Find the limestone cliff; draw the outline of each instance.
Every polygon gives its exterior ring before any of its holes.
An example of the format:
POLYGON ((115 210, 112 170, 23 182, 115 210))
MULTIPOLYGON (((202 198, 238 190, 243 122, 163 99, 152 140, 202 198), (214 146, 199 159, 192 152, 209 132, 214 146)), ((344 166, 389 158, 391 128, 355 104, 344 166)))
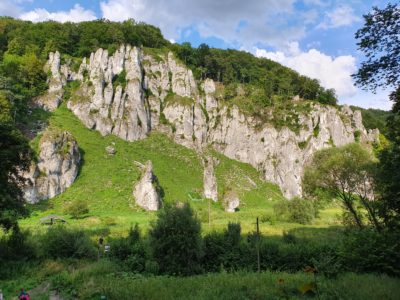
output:
MULTIPOLYGON (((195 81, 192 72, 176 59, 172 53, 154 52, 149 53, 136 47, 122 46, 111 57, 106 50, 100 49, 91 54, 89 61, 84 59, 77 74, 68 71, 68 66, 60 66, 59 70, 80 81, 80 87, 66 104, 86 126, 98 130, 102 135, 113 134, 126 140, 133 141, 145 138, 149 132, 155 130, 167 133, 179 144, 200 150, 210 145, 216 150, 230 158, 251 164, 261 172, 265 180, 278 184, 286 197, 290 198, 301 194, 301 180, 304 166, 317 150, 334 145, 339 146, 352 142, 357 138, 364 142, 373 140, 378 132, 367 132, 362 124, 361 113, 346 106, 340 109, 315 103, 306 103, 306 109, 297 110, 299 100, 293 101, 293 114, 295 115, 297 131, 289 126, 277 127, 271 122, 265 122, 242 112, 235 106, 223 104, 216 95, 216 84, 209 79, 199 83, 195 81)), ((55 55, 51 54, 49 64, 55 55)), ((52 71, 53 76, 58 73, 52 71)))
POLYGON ((80 154, 77 142, 70 133, 48 130, 43 135, 40 141, 38 158, 37 162, 31 164, 30 171, 23 174, 25 178, 29 179, 29 183, 23 188, 25 200, 30 203, 35 203, 41 200, 51 198, 61 193, 73 183, 78 173, 80 160, 80 154))

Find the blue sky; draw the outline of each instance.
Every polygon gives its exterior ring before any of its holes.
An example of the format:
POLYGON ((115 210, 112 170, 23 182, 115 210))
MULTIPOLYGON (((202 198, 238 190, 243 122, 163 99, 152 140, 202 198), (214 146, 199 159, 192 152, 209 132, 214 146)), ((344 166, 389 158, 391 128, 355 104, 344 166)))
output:
POLYGON ((383 7, 390 1, 384 0, 229 0, 205 0, 199 1, 189 0, 19 0, 0 0, 0 15, 7 15, 36 22, 52 19, 62 22, 89 20, 97 18, 106 18, 111 20, 120 21, 130 18, 159 26, 166 38, 177 43, 189 41, 194 47, 204 42, 213 47, 242 49, 258 56, 267 57, 290 67, 305 75, 318 79, 326 88, 335 88, 340 102, 365 107, 372 107, 390 109, 391 104, 387 99, 388 91, 379 91, 375 94, 365 92, 354 86, 350 75, 356 71, 364 56, 357 49, 354 33, 363 25, 362 15, 368 13, 374 6, 383 7))

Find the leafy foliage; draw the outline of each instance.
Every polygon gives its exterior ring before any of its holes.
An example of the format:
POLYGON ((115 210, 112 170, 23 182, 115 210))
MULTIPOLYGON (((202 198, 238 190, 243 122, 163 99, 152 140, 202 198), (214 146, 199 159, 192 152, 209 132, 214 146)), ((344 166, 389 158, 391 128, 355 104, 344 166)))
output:
MULTIPOLYGON (((254 103, 260 107, 271 106, 273 96, 276 96, 283 101, 291 100, 296 94, 302 98, 319 102, 324 104, 337 105, 336 97, 333 90, 326 90, 319 85, 319 82, 300 75, 298 73, 271 60, 263 58, 258 58, 247 52, 230 49, 226 50, 211 48, 205 44, 201 44, 198 48, 192 48, 190 43, 183 43, 182 45, 174 44, 170 46, 181 60, 194 70, 195 76, 199 79, 211 78, 215 81, 221 82, 230 87, 233 92, 236 84, 244 84, 256 89, 258 93, 253 93, 255 97, 254 103)), ((232 93, 228 93, 227 98, 232 97, 232 93)))
POLYGON ((68 229, 62 226, 53 226, 48 229, 46 233, 40 237, 40 249, 38 252, 41 257, 60 258, 95 258, 97 253, 93 243, 85 232, 81 230, 68 229))
POLYGON ((400 85, 400 78, 398 74, 400 73, 400 8, 398 4, 388 4, 385 8, 381 9, 374 7, 372 12, 364 16, 364 26, 356 32, 355 37, 360 40, 357 44, 362 52, 366 55, 367 59, 361 66, 357 73, 353 76, 356 80, 356 84, 375 91, 377 87, 396 87, 400 85))
POLYGON ((364 16, 365 24, 356 34, 356 38, 361 39, 359 43, 359 49, 365 53, 367 61, 363 63, 357 74, 354 75, 357 84, 365 88, 375 91, 377 87, 392 87, 396 89, 389 95, 390 99, 393 103, 392 113, 387 119, 387 136, 393 143, 379 154, 380 161, 378 168, 377 178, 378 189, 380 193, 380 202, 381 206, 379 212, 385 224, 391 228, 400 228, 400 179, 398 170, 400 165, 400 80, 398 75, 400 72, 400 7, 397 2, 396 4, 388 4, 385 8, 381 9, 375 7, 372 12, 364 16))
POLYGON ((89 208, 87 202, 81 201, 75 201, 67 206, 65 210, 66 213, 71 215, 74 218, 81 218, 85 216, 85 215, 89 213, 89 208))
POLYGON ((359 144, 355 143, 341 147, 322 150, 316 153, 310 166, 306 167, 303 183, 305 188, 305 192, 312 196, 321 189, 329 191, 335 197, 339 198, 347 212, 352 218, 358 227, 363 228, 363 217, 362 213, 358 208, 359 204, 363 207, 367 213, 367 217, 370 223, 378 230, 381 228, 381 223, 378 217, 378 208, 375 199, 374 181, 375 163, 371 154, 359 144))
POLYGON ((313 201, 296 197, 296 198, 289 200, 284 200, 279 202, 275 204, 274 209, 277 219, 284 221, 292 222, 302 224, 310 224, 313 219, 317 216, 318 210, 314 205, 313 201))
MULTIPOLYGON (((128 267, 130 271, 137 272, 143 272, 150 269, 149 264, 146 260, 147 254, 144 244, 141 238, 140 233, 139 227, 136 223, 135 227, 131 228, 129 232, 128 237, 124 238, 115 239, 111 241, 111 256, 116 259, 122 262, 126 266, 128 267)), ((152 270, 155 274, 157 271, 152 270)))
POLYGON ((5 228, 7 230, 16 224, 17 218, 26 215, 27 212, 24 206, 24 200, 22 196, 21 185, 25 183, 25 179, 21 175, 21 171, 27 171, 31 162, 31 151, 28 142, 18 129, 15 128, 12 124, 0 123, 0 226, 5 228))
POLYGON ((150 243, 152 250, 152 255, 155 261, 159 264, 160 270, 163 273, 179 275, 189 275, 201 272, 200 262, 202 251, 201 237, 200 234, 201 228, 200 223, 194 215, 192 210, 188 204, 184 204, 182 207, 166 205, 164 209, 159 212, 157 221, 152 226, 149 232, 150 243))
POLYGON ((370 272, 385 273, 390 275, 399 276, 400 274, 400 245, 398 241, 400 237, 399 232, 393 231, 395 232, 386 231, 379 233, 367 229, 359 231, 351 231, 346 233, 341 246, 340 253, 344 265, 346 265, 348 269, 358 272, 370 272))

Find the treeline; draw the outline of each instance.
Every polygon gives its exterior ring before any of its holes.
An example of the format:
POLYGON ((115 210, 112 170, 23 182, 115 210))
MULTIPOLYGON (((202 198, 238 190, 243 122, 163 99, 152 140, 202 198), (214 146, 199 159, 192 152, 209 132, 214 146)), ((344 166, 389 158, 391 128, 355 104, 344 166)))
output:
POLYGON ((393 114, 389 111, 385 111, 380 109, 375 109, 371 108, 367 109, 355 106, 350 106, 352 110, 360 110, 362 114, 363 122, 364 125, 366 129, 373 129, 377 128, 382 134, 387 135, 387 127, 386 125, 388 117, 392 115, 393 114))
POLYGON ((200 79, 209 78, 227 85, 231 85, 246 84, 260 89, 263 100, 260 104, 266 106, 271 105, 271 100, 274 96, 278 97, 282 101, 291 100, 294 96, 299 95, 302 99, 313 100, 325 104, 336 105, 337 101, 334 90, 323 88, 316 79, 312 79, 301 75, 289 68, 285 67, 278 63, 265 58, 258 58, 247 52, 230 49, 227 50, 212 48, 205 44, 201 44, 198 48, 191 47, 190 43, 183 43, 182 45, 174 44, 170 46, 180 59, 193 69, 196 77, 200 79))
POLYGON ((318 81, 302 76, 290 69, 268 59, 258 58, 247 52, 229 49, 227 50, 211 48, 204 44, 194 49, 189 43, 177 44, 172 44, 163 37, 160 30, 154 26, 132 20, 121 22, 113 22, 106 20, 100 20, 77 23, 59 23, 52 21, 37 23, 28 22, 0 16, 0 57, 6 66, 6 73, 12 71, 11 67, 18 67, 9 76, 15 78, 15 72, 20 72, 19 76, 25 80, 30 88, 25 91, 30 98, 43 91, 43 75, 41 65, 46 61, 49 52, 58 50, 62 54, 80 58, 89 56, 94 51, 101 47, 112 53, 123 43, 152 48, 167 48, 172 51, 193 70, 197 79, 203 79, 207 77, 231 86, 233 90, 240 84, 257 88, 260 99, 256 99, 259 107, 271 105, 273 96, 278 101, 290 100, 297 95, 304 99, 317 101, 325 104, 336 105, 337 101, 333 90, 321 87, 318 81), (27 59, 29 63, 28 70, 26 64, 27 59))
POLYGON ((111 259, 122 271, 150 275, 165 275, 186 276, 210 272, 232 272, 240 270, 248 271, 267 270, 293 272, 302 271, 308 266, 329 277, 345 272, 366 272, 383 273, 399 276, 400 251, 398 242, 399 234, 386 232, 382 234, 367 229, 360 231, 349 231, 333 241, 322 241, 318 238, 312 239, 298 238, 291 233, 286 233, 281 237, 269 237, 253 233, 242 236, 240 223, 230 223, 223 232, 212 232, 202 237, 200 221, 196 218, 188 205, 182 206, 167 206, 158 213, 158 219, 153 223, 147 236, 142 236, 138 225, 131 229, 127 237, 117 238, 109 238, 101 245, 94 243, 87 233, 81 230, 55 226, 50 228, 44 233, 32 236, 15 228, 13 233, 0 239, 0 263, 6 267, 0 269, 0 279, 6 279, 10 273, 8 269, 15 267, 26 261, 39 262, 50 259, 75 259, 92 260, 100 258, 111 259), (104 252, 105 244, 110 245, 109 252, 104 252), (260 259, 258 265, 257 254, 259 252, 260 259))

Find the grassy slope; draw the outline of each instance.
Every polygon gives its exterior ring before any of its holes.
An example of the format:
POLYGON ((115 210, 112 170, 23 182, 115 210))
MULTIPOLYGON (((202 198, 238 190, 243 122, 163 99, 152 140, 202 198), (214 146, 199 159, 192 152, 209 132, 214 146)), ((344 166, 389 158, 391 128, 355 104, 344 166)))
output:
MULTIPOLYGON (((165 192, 165 202, 189 201, 188 194, 200 194, 202 190, 202 166, 196 152, 174 143, 168 137, 155 133, 151 134, 147 139, 135 142, 126 142, 114 136, 103 137, 96 131, 88 129, 63 105, 48 118, 49 124, 69 131, 75 136, 83 154, 83 163, 79 175, 73 185, 62 194, 48 201, 32 206, 32 216, 20 222, 23 227, 38 230, 44 227, 38 225, 40 218, 51 213, 63 215, 65 206, 74 201, 84 200, 89 204, 90 214, 85 218, 77 220, 66 217, 71 226, 80 226, 91 230, 95 235, 110 233, 116 235, 124 234, 132 224, 139 223, 142 228, 147 228, 150 222, 157 215, 152 212, 146 212, 134 205, 132 194, 133 185, 141 174, 133 161, 145 162, 150 159, 153 163, 155 172, 165 192), (114 142, 117 152, 115 156, 108 156, 104 148, 114 142)), ((283 199, 278 186, 260 180, 258 172, 249 165, 231 160, 214 152, 221 162, 216 169, 220 196, 229 188, 237 188, 242 201, 239 212, 232 214, 224 212, 221 203, 211 203, 211 227, 208 223, 208 200, 190 201, 203 225, 203 229, 207 231, 215 229, 220 231, 229 222, 241 222, 244 233, 253 231, 256 216, 273 215, 273 202, 283 199)), ((261 225, 261 232, 280 235, 283 231, 302 226, 297 224, 276 223, 272 225, 266 223, 261 225)), ((313 226, 324 227, 335 222, 336 209, 333 213, 326 211, 321 215, 331 214, 331 220, 318 221, 313 226)), ((33 145, 38 144, 32 140, 33 145)))
MULTIPOLYGON (((49 282, 54 290, 57 286, 65 299, 72 299, 71 294, 79 295, 79 299, 100 299, 100 295, 106 295, 108 299, 304 299, 299 291, 301 287, 313 281, 313 275, 301 272, 292 274, 281 272, 245 273, 247 272, 209 274, 185 278, 161 276, 153 277, 145 277, 139 274, 120 272, 120 268, 114 263, 105 259, 98 262, 70 261, 50 261, 34 266, 25 268, 23 273, 19 275, 17 279, 0 282, 6 299, 17 294, 22 285, 28 290, 36 288, 30 292, 33 299, 48 299, 49 289, 44 288, 49 282)), ((317 279, 320 299, 399 299, 400 291, 400 279, 382 275, 349 273, 340 275, 337 279, 329 279, 318 275, 317 279)))

